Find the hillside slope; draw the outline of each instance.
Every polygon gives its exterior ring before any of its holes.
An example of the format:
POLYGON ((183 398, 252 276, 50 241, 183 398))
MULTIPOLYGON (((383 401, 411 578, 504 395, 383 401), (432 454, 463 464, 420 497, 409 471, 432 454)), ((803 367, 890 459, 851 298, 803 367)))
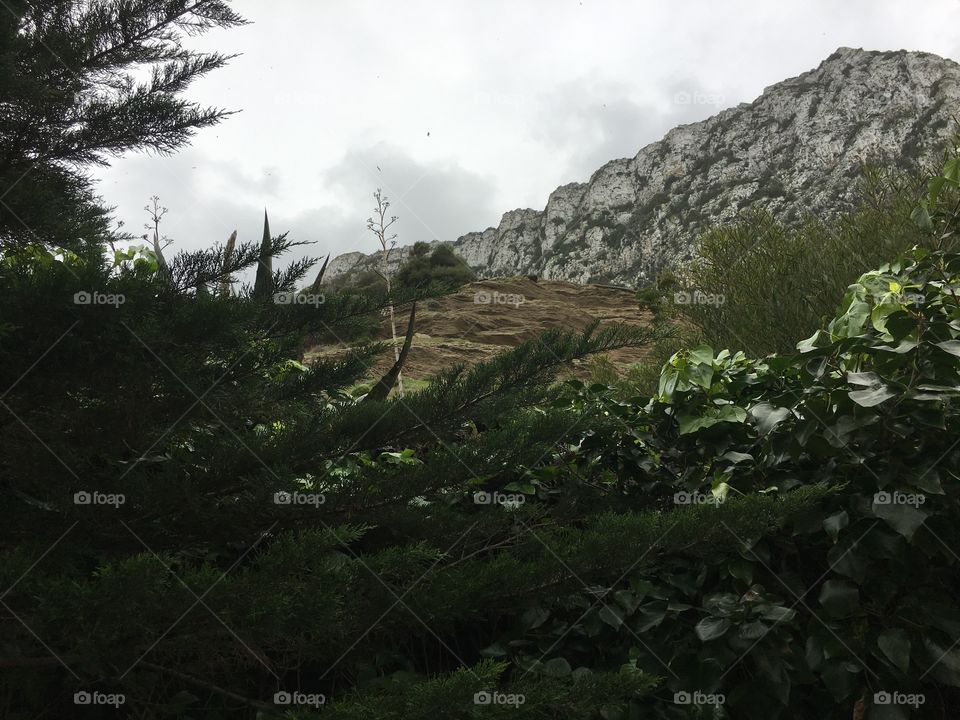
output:
MULTIPOLYGON (((587 183, 570 183, 553 191, 544 210, 520 209, 505 213, 498 227, 463 235, 452 245, 482 278, 534 273, 544 278, 584 282, 642 283, 651 280, 660 267, 689 259, 698 232, 709 224, 727 222, 743 209, 759 202, 781 220, 792 222, 808 211, 823 216, 849 208, 861 161, 876 161, 904 165, 936 156, 953 132, 952 115, 960 105, 960 64, 925 52, 883 52, 840 48, 815 69, 769 87, 755 101, 725 110, 703 121, 674 128, 661 140, 642 148, 634 158, 613 160, 596 171, 587 183)), ((331 260, 328 278, 378 264, 380 254, 347 253, 331 260)), ((410 248, 397 248, 389 259, 395 267, 405 260, 410 248)))
MULTIPOLYGON (((581 330, 594 321, 644 324, 650 321, 649 313, 640 311, 633 292, 613 288, 556 281, 534 282, 526 278, 485 280, 467 284, 454 294, 418 305, 415 337, 404 370, 405 378, 425 379, 439 371, 458 363, 469 365, 539 335, 546 330, 559 328, 581 330)), ((610 354, 610 360, 621 367, 643 360, 646 356, 646 349, 620 349, 610 354)), ((392 362, 392 354, 388 353, 381 358, 370 378, 385 372, 392 362)), ((381 326, 379 339, 390 339, 389 325, 385 321, 381 326)), ((405 330, 405 317, 398 318, 398 334, 405 330)), ((317 357, 319 350, 307 353, 307 359, 317 357)), ((323 352, 335 354, 337 348, 328 348, 323 352)))

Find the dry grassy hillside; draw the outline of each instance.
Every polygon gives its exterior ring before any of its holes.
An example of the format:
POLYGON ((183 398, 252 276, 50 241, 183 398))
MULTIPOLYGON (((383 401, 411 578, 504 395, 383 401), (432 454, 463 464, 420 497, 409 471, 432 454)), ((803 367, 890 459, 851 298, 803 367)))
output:
MULTIPOLYGON (((464 285, 456 294, 418 304, 415 336, 404 370, 405 380, 425 380, 442 368, 458 363, 471 364, 534 337, 551 328, 582 329, 594 320, 644 324, 650 321, 650 314, 639 310, 633 291, 600 286, 580 285, 558 281, 535 281, 525 278, 485 280, 464 285)), ((646 349, 621 349, 610 354, 609 359, 621 367, 645 359, 646 349)), ((386 371, 394 358, 387 353, 376 367, 370 379, 386 371)), ((389 323, 384 322, 379 336, 384 339, 390 339, 389 323)), ((405 315, 397 318, 398 333, 402 334, 406 326, 405 315)), ((584 375, 583 368, 570 368, 578 375, 584 375)), ((317 351, 307 352, 307 359, 317 356, 317 351)))

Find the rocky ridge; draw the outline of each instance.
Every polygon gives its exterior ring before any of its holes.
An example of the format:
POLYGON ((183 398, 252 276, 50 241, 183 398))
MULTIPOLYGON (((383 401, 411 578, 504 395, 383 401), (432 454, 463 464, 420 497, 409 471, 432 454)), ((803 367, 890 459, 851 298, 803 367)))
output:
MULTIPOLYGON (((929 53, 840 48, 813 70, 766 88, 758 99, 722 111, 706 120, 676 127, 632 158, 612 160, 595 172, 588 182, 563 185, 551 193, 543 210, 517 209, 504 214, 498 227, 469 233, 452 242, 454 248, 482 278, 534 274, 544 278, 582 283, 614 282, 633 285, 649 282, 660 268, 690 259, 699 232, 709 225, 726 222, 748 207, 759 204, 785 223, 797 221, 806 213, 831 214, 849 207, 863 161, 905 165, 936 156, 954 133, 953 117, 960 106, 960 64, 929 53)), ((331 259, 327 278, 378 265, 380 254, 350 253, 331 259)), ((409 246, 392 252, 391 265, 398 266, 408 256, 409 246)))

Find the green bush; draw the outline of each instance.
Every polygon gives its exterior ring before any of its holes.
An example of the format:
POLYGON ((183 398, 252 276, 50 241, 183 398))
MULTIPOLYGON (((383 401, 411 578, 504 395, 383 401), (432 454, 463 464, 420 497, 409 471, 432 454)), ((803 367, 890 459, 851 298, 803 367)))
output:
POLYGON ((476 279, 476 275, 464 261, 455 254, 449 245, 439 245, 431 252, 428 243, 419 242, 414 245, 410 257, 397 273, 397 283, 399 287, 412 290, 426 288, 432 285, 455 288, 472 281, 476 279))
POLYGON ((790 351, 798 334, 810 333, 836 311, 836 300, 865 268, 877 265, 916 244, 929 245, 932 241, 909 218, 921 195, 922 181, 913 175, 867 168, 860 188, 858 208, 836 219, 807 218, 798 225, 782 225, 763 210, 751 210, 735 225, 710 228, 700 237, 696 259, 683 271, 674 309, 680 317, 694 325, 709 344, 759 354, 790 351))

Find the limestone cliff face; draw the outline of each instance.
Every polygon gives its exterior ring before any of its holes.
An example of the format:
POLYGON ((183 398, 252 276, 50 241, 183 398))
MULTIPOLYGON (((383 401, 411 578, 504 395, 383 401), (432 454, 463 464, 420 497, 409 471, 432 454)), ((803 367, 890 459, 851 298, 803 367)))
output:
MULTIPOLYGON (((807 213, 834 213, 849 207, 862 160, 902 164, 931 158, 941 151, 954 131, 952 116, 960 112, 960 64, 925 52, 876 52, 841 47, 816 69, 766 88, 758 99, 725 110, 701 122, 679 126, 629 159, 613 160, 596 171, 587 183, 566 184, 550 194, 544 210, 518 209, 505 213, 498 227, 464 235, 453 242, 454 248, 482 277, 536 274, 548 279, 635 284, 650 281, 661 267, 690 259, 698 233, 708 225, 728 221, 745 209, 758 203, 788 223, 807 213)), ((352 253, 334 258, 327 276, 372 266, 379 257, 352 253)), ((408 250, 400 247, 392 254, 391 264, 403 262, 408 250)))

